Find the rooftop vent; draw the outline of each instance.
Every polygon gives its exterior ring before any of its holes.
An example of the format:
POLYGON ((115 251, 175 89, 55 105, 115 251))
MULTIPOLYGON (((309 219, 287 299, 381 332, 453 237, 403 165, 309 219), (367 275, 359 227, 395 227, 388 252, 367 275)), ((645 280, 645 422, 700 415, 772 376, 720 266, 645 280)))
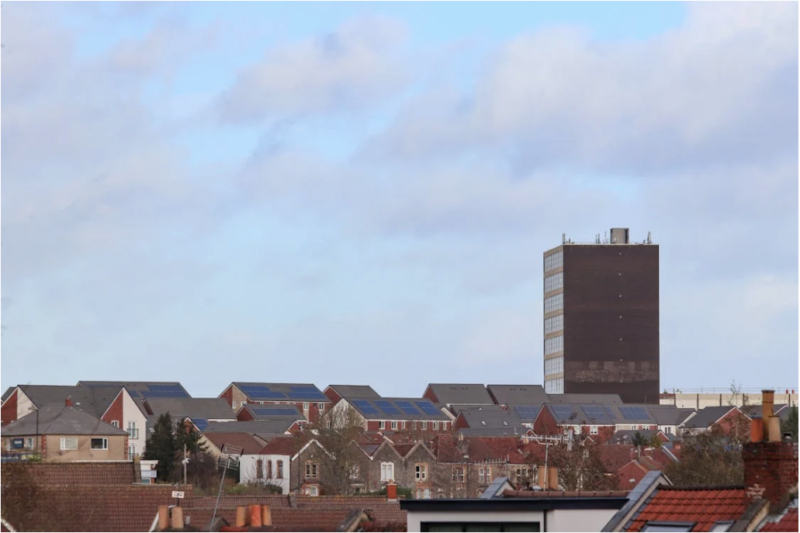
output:
POLYGON ((611 233, 611 244, 629 244, 629 228, 611 228, 610 235, 611 233))

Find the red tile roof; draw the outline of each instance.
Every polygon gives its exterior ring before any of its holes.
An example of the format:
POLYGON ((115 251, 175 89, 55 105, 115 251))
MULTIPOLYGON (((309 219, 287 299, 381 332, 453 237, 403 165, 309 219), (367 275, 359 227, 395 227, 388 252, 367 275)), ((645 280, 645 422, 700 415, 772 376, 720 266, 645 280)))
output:
POLYGON ((798 519, 798 508, 794 507, 789 509, 778 521, 768 521, 763 525, 759 531, 766 532, 796 532, 800 530, 800 527, 798 519))
MULTIPOLYGON (((130 485, 136 482, 136 467, 132 460, 124 462, 75 462, 53 463, 31 463, 25 465, 38 482, 44 485, 130 485)), ((3 463, 2 469, 6 469, 7 463, 3 463)))
POLYGON ((395 444, 393 445, 395 449, 400 455, 402 457, 406 457, 411 450, 415 445, 414 443, 403 443, 399 444, 395 444))
POLYGON ((491 461, 506 461, 511 464, 525 464, 526 460, 524 455, 519 450, 522 443, 519 437, 474 437, 467 440, 469 441, 468 452, 470 461, 476 462, 491 461))
POLYGON ((303 439, 296 437, 275 437, 268 442, 260 451, 259 454, 264 455, 281 455, 292 456, 296 454, 306 443, 303 439))
POLYGON ((629 463, 629 462, 637 457, 631 445, 602 444, 596 447, 599 454, 600 460, 604 466, 607 472, 613 473, 629 463))
POLYGON ((638 514, 634 516, 632 523, 628 531, 640 531, 648 521, 697 522, 691 531, 710 531, 716 521, 735 521, 742 517, 748 505, 745 488, 723 489, 684 489, 669 487, 660 487, 654 496, 640 508, 638 514))
POLYGON ((210 432, 203 435, 214 444, 220 451, 224 445, 233 446, 243 449, 243 454, 257 454, 264 446, 258 441, 250 433, 232 432, 228 433, 224 432, 210 432))

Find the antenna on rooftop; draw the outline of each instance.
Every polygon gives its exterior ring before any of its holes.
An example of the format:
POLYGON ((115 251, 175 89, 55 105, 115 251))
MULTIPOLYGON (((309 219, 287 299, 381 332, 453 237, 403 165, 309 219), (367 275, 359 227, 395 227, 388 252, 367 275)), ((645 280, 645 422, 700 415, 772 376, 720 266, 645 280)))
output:
POLYGON ((564 233, 562 233, 562 244, 566 244, 566 234, 564 233))
POLYGON ((652 243, 651 240, 651 232, 648 231, 647 242, 647 244, 651 244, 652 243))

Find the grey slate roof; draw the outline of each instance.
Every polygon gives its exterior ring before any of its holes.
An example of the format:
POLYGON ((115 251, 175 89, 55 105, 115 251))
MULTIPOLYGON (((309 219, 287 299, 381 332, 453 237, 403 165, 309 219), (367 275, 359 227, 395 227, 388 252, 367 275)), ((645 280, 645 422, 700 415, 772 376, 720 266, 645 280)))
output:
POLYGON ((698 410, 696 415, 684 422, 683 427, 690 428, 702 428, 704 429, 709 427, 727 414, 727 413, 736 408, 731 406, 711 406, 698 410))
POLYGON ((654 406, 649 408, 650 413, 654 418, 658 425, 672 425, 677 426, 681 424, 691 415, 695 412, 695 409, 689 408, 678 408, 674 406, 654 406))
MULTIPOLYGON (((97 396, 92 388, 73 386, 47 385, 19 385, 19 389, 39 408, 52 404, 63 407, 67 398, 71 398, 74 407, 97 417, 101 416, 114 398, 107 399, 110 394, 109 390, 105 387, 97 396)), ((116 389, 117 394, 121 387, 116 389)))
POLYGON ((522 422, 516 411, 511 410, 493 409, 481 409, 474 408, 461 411, 459 415, 466 422, 470 428, 488 428, 511 429, 516 428, 521 432, 527 431, 527 428, 522 429, 522 422))
POLYGON ((232 433, 237 432, 248 433, 258 435, 282 434, 294 424, 294 420, 284 419, 274 419, 270 420, 250 421, 214 422, 209 422, 207 428, 201 433, 222 432, 227 432, 232 433))
POLYGON ((192 397, 179 382, 164 382, 120 381, 79 381, 78 386, 93 388, 100 387, 125 387, 128 391, 131 397, 138 403, 144 398, 161 398, 192 397))
POLYGON ((487 390, 495 402, 500 405, 517 404, 526 404, 530 405, 541 404, 551 401, 541 385, 487 385, 487 390))
POLYGON ((584 404, 622 405, 624 403, 618 394, 585 394, 569 393, 567 394, 548 394, 550 404, 551 403, 584 404))
POLYGON ((381 397, 370 385, 329 385, 329 388, 333 389, 341 398, 350 398, 354 399, 359 398, 371 398, 380 399, 381 397))
POLYGON ((450 407, 450 411, 457 416, 461 412, 465 410, 478 409, 487 410, 502 411, 503 407, 499 405, 491 404, 492 405, 476 404, 456 404, 450 407))
POLYGON ((125 431, 114 427, 89 414, 74 407, 50 403, 38 409, 38 422, 36 412, 27 415, 3 427, 0 431, 3 437, 10 436, 30 436, 38 434, 43 435, 101 435, 105 436, 126 435, 125 431))
POLYGON ((3 395, 1 401, 4 402, 5 402, 12 393, 16 388, 17 387, 11 386, 13 387, 9 387, 3 395))
POLYGON ((429 384, 428 387, 436 397, 439 403, 448 405, 459 404, 493 404, 494 402, 483 384, 429 384))
MULTIPOLYGON (((649 439, 661 432, 658 430, 617 430, 610 441, 613 444, 631 444, 636 433, 640 433, 644 438, 649 439)), ((668 437, 669 435, 665 433, 668 437)))
POLYGON ((573 404, 553 403, 544 404, 559 424, 590 425, 648 424, 656 426, 656 421, 649 413, 649 406, 628 404, 624 405, 573 404), (626 417, 620 409, 628 408, 640 408, 645 416, 634 418, 630 416, 626 417), (602 407, 603 413, 596 415, 591 411, 602 407))
POLYGON ((519 426, 514 428, 509 427, 507 428, 501 428, 495 427, 491 428, 487 427, 473 428, 463 428, 456 431, 458 433, 466 437, 490 437, 513 436, 520 436, 524 434, 528 431, 528 428, 519 426))
POLYGON ((157 417, 164 413, 170 413, 171 417, 175 420, 187 417, 191 418, 208 419, 224 419, 235 420, 235 415, 224 398, 147 398, 146 404, 152 416, 157 417))

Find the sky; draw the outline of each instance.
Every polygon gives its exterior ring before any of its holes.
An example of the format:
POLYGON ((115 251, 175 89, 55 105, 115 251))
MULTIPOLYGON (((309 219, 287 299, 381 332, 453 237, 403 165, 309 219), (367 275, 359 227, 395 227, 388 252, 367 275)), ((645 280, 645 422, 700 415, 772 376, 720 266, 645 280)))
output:
POLYGON ((2 384, 75 384, 78 380, 181 381, 194 397, 218 396, 231 381, 369 384, 384 396, 420 396, 428 383, 542 383, 542 253, 567 237, 581 243, 616 227, 629 227, 633 242, 651 236, 660 247, 660 343, 662 388, 798 388, 798 9, 797 3, 187 3, 6 3, 2 11, 2 384))

